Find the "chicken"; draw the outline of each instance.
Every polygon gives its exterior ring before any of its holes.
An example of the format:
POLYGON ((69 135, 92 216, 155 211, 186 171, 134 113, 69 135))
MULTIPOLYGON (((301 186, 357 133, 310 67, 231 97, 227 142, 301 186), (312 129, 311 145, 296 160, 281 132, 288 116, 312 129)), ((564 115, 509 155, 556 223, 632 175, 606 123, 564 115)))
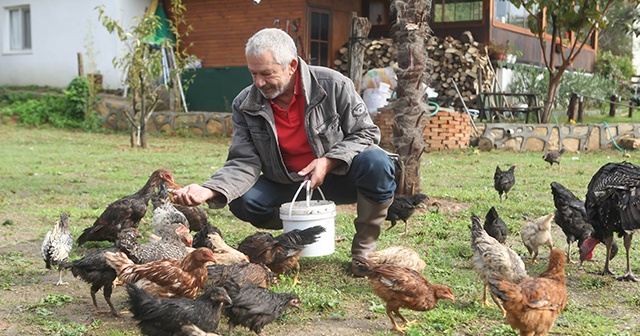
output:
POLYGON ((502 244, 504 244, 506 240, 507 234, 507 227, 505 223, 499 216, 495 208, 496 207, 491 207, 487 213, 485 219, 483 228, 488 234, 502 244))
POLYGON ((352 256, 355 265, 361 273, 368 277, 374 292, 378 296, 386 303, 386 313, 390 319, 394 330, 404 333, 407 324, 414 324, 415 322, 409 321, 399 313, 399 308, 405 308, 417 311, 424 311, 433 309, 438 301, 442 299, 447 299, 455 302, 454 295, 449 287, 442 285, 429 283, 421 274, 409 268, 388 264, 376 265, 369 260, 360 256, 352 256), (393 313, 405 323, 404 327, 399 326, 394 319, 393 313))
POLYGON ((553 165, 553 163, 556 163, 558 167, 558 171, 559 170, 561 169, 560 162, 561 158, 565 151, 565 149, 562 149, 558 151, 552 151, 547 153, 542 156, 543 160, 551 164, 549 168, 551 169, 553 165))
POLYGON ((511 327, 520 331, 520 335, 536 335, 543 336, 547 334, 553 326, 556 318, 565 309, 568 299, 566 290, 565 257, 562 251, 557 249, 551 250, 547 269, 536 278, 527 278, 516 284, 494 275, 489 277, 489 281, 491 292, 501 300, 507 312, 505 320, 511 327))
POLYGON ((111 295, 113 291, 114 281, 117 278, 115 270, 106 263, 105 252, 110 252, 114 253, 120 251, 119 244, 129 241, 134 241, 140 236, 136 228, 129 228, 121 231, 118 235, 115 246, 102 249, 90 252, 81 259, 61 264, 61 268, 71 269, 73 276, 78 277, 85 282, 91 284, 90 293, 93 304, 97 310, 96 293, 103 288, 103 295, 110 308, 111 313, 117 316, 119 315, 111 300, 111 295))
POLYGON ((282 234, 274 238, 269 232, 258 232, 245 238, 238 246, 238 250, 248 256, 251 262, 264 264, 276 274, 283 274, 291 270, 295 270, 295 275, 293 281, 293 285, 298 284, 299 269, 300 271, 299 259, 305 245, 315 243, 321 233, 325 232, 325 228, 319 225, 302 230, 296 229, 282 234))
MULTIPOLYGON (((551 182, 551 188, 555 206, 556 208, 554 222, 561 228, 566 237, 567 245, 567 262, 574 263, 571 258, 571 247, 572 243, 577 241, 579 249, 585 240, 589 238, 593 232, 593 227, 588 221, 584 202, 579 199, 568 189, 558 182, 551 182)), ((611 260, 617 254, 618 246, 613 240, 611 260)), ((587 256, 585 260, 591 260, 593 253, 587 256)))
POLYGON ((387 213, 386 220, 389 220, 391 223, 390 227, 386 230, 389 230, 395 226, 398 220, 402 220, 405 224, 404 234, 408 233, 407 221, 414 213, 417 205, 418 205, 428 198, 427 195, 420 193, 414 195, 400 196, 396 196, 393 201, 389 208, 387 213))
MULTIPOLYGON (((483 228, 479 217, 472 213, 471 220, 472 220, 471 235, 471 246, 474 253, 472 259, 472 264, 475 271, 481 276, 484 283, 482 304, 486 306, 490 304, 487 302, 488 283, 488 276, 495 273, 513 283, 518 283, 523 279, 528 277, 523 261, 518 254, 489 235, 483 228)), ((500 302, 491 294, 493 300, 504 315, 506 313, 500 302)))
POLYGON ((58 272, 59 278, 55 285, 63 285, 68 283, 62 281, 62 273, 63 269, 59 266, 68 259, 73 243, 73 239, 71 235, 69 224, 69 215, 61 212, 60 219, 56 221, 52 230, 47 232, 43 240, 41 248, 42 255, 47 269, 53 269, 54 266, 58 266, 58 272))
POLYGON ((196 206, 188 206, 174 203, 174 207, 185 216, 189 224, 189 229, 192 231, 197 232, 199 231, 208 224, 208 215, 206 211, 202 207, 196 206))
POLYGON ((508 193, 516 183, 514 171, 515 173, 516 166, 512 166, 506 171, 502 171, 498 165, 496 168, 494 175, 494 189, 498 192, 501 202, 502 200, 502 194, 504 193, 506 199, 508 199, 508 193))
POLYGON ((182 325, 181 330, 184 335, 189 336, 222 336, 216 333, 212 333, 206 332, 202 330, 196 326, 192 324, 184 324, 186 325, 182 325))
POLYGON ((202 247, 207 247, 213 250, 215 247, 209 238, 209 234, 216 233, 222 238, 222 234, 219 229, 210 223, 206 223, 195 235, 193 239, 193 248, 202 247))
MULTIPOLYGON (((222 238, 219 233, 215 232, 207 234, 206 239, 202 239, 203 234, 199 237, 198 247, 207 247, 213 251, 218 264, 232 264, 238 262, 249 262, 249 257, 243 253, 227 245, 225 241, 222 238)), ((207 230, 206 228, 203 230, 207 230)))
POLYGON ((640 167, 627 162, 620 163, 609 163, 600 168, 592 178, 588 186, 585 203, 588 222, 592 224, 594 230, 590 237, 583 243, 580 249, 580 260, 584 261, 599 242, 604 242, 607 249, 603 274, 613 274, 609 269, 609 260, 611 260, 613 240, 614 233, 624 237, 624 245, 626 252, 626 262, 627 270, 626 275, 617 280, 640 281, 631 271, 630 264, 630 250, 633 231, 640 229, 640 197, 637 190, 640 185, 640 167))
POLYGON ((164 259, 143 264, 134 264, 123 252, 106 252, 105 255, 108 264, 116 270, 118 278, 124 282, 129 282, 137 284, 151 294, 163 297, 180 297, 195 298, 198 293, 205 283, 207 279, 207 273, 206 262, 216 262, 212 251, 206 248, 199 248, 190 253, 182 260, 171 258, 164 259))
POLYGON ((226 282, 225 287, 233 303, 224 309, 223 313, 229 320, 229 335, 233 334, 233 329, 238 325, 244 326, 259 335, 264 327, 277 319, 290 307, 300 308, 301 301, 297 295, 292 293, 276 293, 256 285, 249 284, 241 285, 231 282, 226 282))
POLYGON ((137 192, 119 199, 108 205, 104 211, 91 227, 86 228, 82 234, 78 237, 77 242, 79 246, 88 241, 100 241, 107 240, 113 242, 116 238, 119 231, 126 228, 132 227, 137 228, 141 220, 145 215, 147 211, 147 205, 156 187, 163 181, 170 183, 174 183, 172 173, 166 169, 158 169, 152 173, 144 186, 137 192))
POLYGON ((417 252, 407 247, 401 246, 393 246, 382 250, 370 252, 367 257, 372 262, 376 264, 389 264, 406 267, 421 273, 427 265, 417 252))
POLYGON ((239 262, 228 265, 223 264, 207 265, 208 278, 204 286, 205 290, 211 287, 222 286, 229 281, 233 282, 239 285, 252 284, 265 288, 277 282, 277 276, 264 265, 247 262, 239 262))
POLYGON ((176 209, 174 205, 170 202, 165 182, 160 182, 158 189, 158 192, 152 195, 152 203, 154 208, 152 220, 154 231, 157 235, 163 236, 164 226, 172 224, 181 224, 187 228, 189 228, 189 224, 184 214, 176 209))
POLYGON ((232 303, 225 289, 220 287, 213 287, 206 291, 195 300, 187 298, 159 298, 153 296, 134 284, 128 283, 127 288, 129 299, 130 310, 139 327, 142 334, 157 336, 170 336, 181 333, 182 326, 191 324, 206 332, 214 332, 218 326, 223 306, 228 305, 232 303))
POLYGON ((159 241, 153 241, 146 243, 140 243, 136 240, 128 240, 120 243, 121 250, 136 264, 142 264, 162 259, 170 258, 183 259, 187 254, 187 246, 191 246, 191 236, 187 227, 182 224, 176 223, 163 226, 159 241))
POLYGON ((537 258, 539 250, 539 246, 545 245, 549 246, 550 250, 553 248, 553 243, 550 228, 551 230, 551 223, 555 217, 553 213, 538 218, 533 221, 528 222, 523 225, 520 230, 520 233, 522 240, 530 255, 532 263, 537 263, 536 257, 537 258))

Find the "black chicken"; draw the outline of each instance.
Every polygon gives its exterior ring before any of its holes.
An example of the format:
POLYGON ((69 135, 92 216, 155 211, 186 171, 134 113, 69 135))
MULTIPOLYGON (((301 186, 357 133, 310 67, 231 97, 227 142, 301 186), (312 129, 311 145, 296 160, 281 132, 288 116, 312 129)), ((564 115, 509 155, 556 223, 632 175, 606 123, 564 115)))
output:
POLYGON ((218 233, 222 238, 222 234, 219 229, 215 226, 210 224, 211 223, 206 223, 193 237, 193 248, 203 247, 207 247, 213 250, 215 250, 217 247, 212 244, 211 240, 208 236, 209 234, 218 233))
POLYGON ((561 158, 565 151, 565 149, 562 149, 558 151, 552 151, 547 153, 542 156, 543 160, 549 163, 550 163, 550 170, 554 164, 552 163, 556 163, 558 167, 558 171, 559 170, 561 169, 560 162, 561 158))
POLYGON ((69 215, 61 212, 60 219, 56 221, 52 230, 47 232, 43 240, 41 248, 42 255, 47 269, 53 269, 54 266, 58 266, 58 273, 59 277, 56 285, 63 285, 68 283, 62 281, 62 268, 59 266, 68 259, 73 243, 73 238, 71 235, 69 224, 69 215))
POLYGON ((297 284, 300 266, 298 261, 305 245, 314 244, 321 233, 325 232, 325 228, 319 225, 302 230, 295 229, 278 236, 274 238, 269 232, 258 232, 245 238, 238 247, 238 250, 248 256, 251 262, 265 265, 276 274, 282 274, 290 270, 295 270, 295 275, 293 281, 293 285, 297 284))
POLYGON ((154 192, 155 188, 163 181, 171 184, 175 184, 172 173, 166 169, 158 169, 152 173, 144 186, 134 194, 123 197, 108 205, 104 211, 91 227, 86 228, 82 234, 78 237, 77 242, 79 246, 88 241, 100 241, 107 240, 113 242, 121 230, 130 227, 137 228, 141 219, 145 216, 149 200, 154 192))
POLYGON ((229 318, 229 334, 231 335, 236 325, 240 325, 248 328, 257 334, 261 333, 263 327, 277 319, 287 308, 291 307, 300 308, 301 303, 299 298, 296 294, 290 293, 276 293, 256 285, 238 285, 233 282, 226 282, 225 287, 233 303, 223 310, 223 314, 229 318))
MULTIPOLYGON (((582 246, 583 242, 589 238, 593 232, 593 227, 587 220, 587 216, 584 202, 579 199, 568 189, 558 182, 551 182, 551 188, 554 200, 554 204, 556 208, 554 221, 562 230, 566 237, 567 245, 567 262, 574 263, 571 259, 571 247, 572 243, 577 241, 579 249, 582 246)), ((617 254, 618 248, 617 243, 613 240, 611 259, 617 254)), ((589 260, 593 257, 591 255, 584 260, 589 260)))
POLYGON ((640 167, 627 162, 609 163, 600 168, 592 178, 588 186, 585 204, 588 222, 592 224, 594 230, 590 237, 584 241, 580 249, 580 258, 582 262, 592 252, 597 243, 602 242, 606 245, 607 253, 603 273, 608 274, 613 274, 609 269, 609 262, 612 252, 613 236, 614 232, 624 237, 624 244, 626 251, 626 260, 627 272, 625 276, 619 278, 617 280, 640 281, 631 271, 629 258, 632 236, 634 230, 640 229, 640 195, 637 190, 640 185, 640 167))
POLYGON ((494 186, 495 190, 499 193, 500 201, 502 201, 502 194, 505 193, 505 199, 508 199, 508 193, 514 185, 516 181, 514 171, 515 173, 516 166, 513 165, 506 171, 501 170, 499 166, 497 166, 494 175, 494 186))
POLYGON ((207 265, 208 277, 204 287, 205 290, 211 287, 222 286, 227 282, 233 282, 239 285, 252 284, 265 288, 277 282, 277 276, 269 268, 262 264, 258 264, 249 262, 240 262, 227 265, 221 264, 207 265))
POLYGON ((129 228, 121 231, 118 235, 115 246, 93 251, 78 260, 61 264, 61 268, 71 269, 73 275, 90 284, 90 292, 93 304, 97 309, 96 294, 100 289, 103 289, 103 295, 110 308, 111 313, 117 316, 119 315, 111 300, 111 296, 114 285, 113 283, 117 276, 115 270, 106 263, 105 252, 116 252, 120 251, 119 244, 123 243, 127 245, 126 241, 135 241, 140 236, 136 228, 129 228))
POLYGON ((407 221, 413 214, 415 212, 416 206, 423 202, 429 196, 419 193, 414 195, 400 196, 396 196, 393 201, 389 208, 387 213, 386 220, 389 220, 391 223, 390 227, 386 230, 389 230, 395 226, 398 220, 402 220, 405 224, 404 234, 408 233, 407 221))
POLYGON ((223 306, 232 302, 225 289, 220 287, 211 287, 196 299, 184 298, 163 298, 155 297, 134 284, 127 283, 127 291, 129 295, 130 310, 134 319, 138 321, 141 333, 145 335, 164 336, 181 335, 181 326, 192 324, 206 332, 214 332, 218 326, 223 306))
POLYGON ((495 208, 496 207, 491 207, 486 215, 483 228, 488 234, 502 244, 506 241, 507 233, 507 227, 505 223, 499 216, 495 208))

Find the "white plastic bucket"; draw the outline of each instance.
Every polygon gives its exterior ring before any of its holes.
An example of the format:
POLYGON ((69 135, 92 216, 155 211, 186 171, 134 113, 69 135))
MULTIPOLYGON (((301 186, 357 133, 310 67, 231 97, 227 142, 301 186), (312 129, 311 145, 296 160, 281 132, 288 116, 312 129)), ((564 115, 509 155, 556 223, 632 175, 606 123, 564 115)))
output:
POLYGON ((324 199, 324 194, 320 191, 324 200, 310 200, 311 194, 309 189, 310 181, 304 181, 293 198, 294 201, 306 183, 307 189, 307 197, 306 201, 291 202, 281 205, 280 210, 280 217, 283 223, 284 233, 297 229, 303 230, 312 227, 320 225, 325 229, 316 242, 305 246, 301 255, 304 257, 313 257, 329 255, 335 252, 335 224, 334 219, 336 215, 336 207, 334 202, 324 199))

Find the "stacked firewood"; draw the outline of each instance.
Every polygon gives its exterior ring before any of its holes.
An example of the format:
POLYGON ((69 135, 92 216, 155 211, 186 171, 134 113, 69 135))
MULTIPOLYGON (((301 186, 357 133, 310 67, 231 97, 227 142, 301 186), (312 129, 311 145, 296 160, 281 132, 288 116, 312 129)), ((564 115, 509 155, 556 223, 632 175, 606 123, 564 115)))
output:
MULTIPOLYGON (((487 54, 485 45, 475 41, 469 32, 464 32, 459 40, 449 36, 443 39, 433 36, 429 38, 426 44, 426 52, 432 61, 431 72, 431 77, 426 79, 428 85, 438 93, 438 97, 431 100, 444 107, 452 107, 459 111, 464 111, 462 103, 451 80, 455 82, 468 108, 476 108, 476 95, 480 92, 490 92, 495 78, 495 73, 487 54)), ((363 65, 363 74, 374 68, 383 68, 398 63, 394 45, 392 39, 383 39, 381 40, 361 40, 366 46, 363 65)), ((348 48, 344 47, 340 51, 340 59, 334 61, 334 68, 346 75, 348 71, 348 48)))

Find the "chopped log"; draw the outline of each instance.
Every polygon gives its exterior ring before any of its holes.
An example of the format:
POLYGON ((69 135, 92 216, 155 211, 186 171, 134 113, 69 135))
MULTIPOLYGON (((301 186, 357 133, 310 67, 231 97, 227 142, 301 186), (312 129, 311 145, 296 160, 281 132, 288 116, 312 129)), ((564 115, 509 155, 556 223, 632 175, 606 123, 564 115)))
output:
POLYGON ((487 132, 481 136, 478 142, 478 148, 482 151, 488 152, 494 149, 495 147, 495 140, 492 134, 488 132, 487 132))

